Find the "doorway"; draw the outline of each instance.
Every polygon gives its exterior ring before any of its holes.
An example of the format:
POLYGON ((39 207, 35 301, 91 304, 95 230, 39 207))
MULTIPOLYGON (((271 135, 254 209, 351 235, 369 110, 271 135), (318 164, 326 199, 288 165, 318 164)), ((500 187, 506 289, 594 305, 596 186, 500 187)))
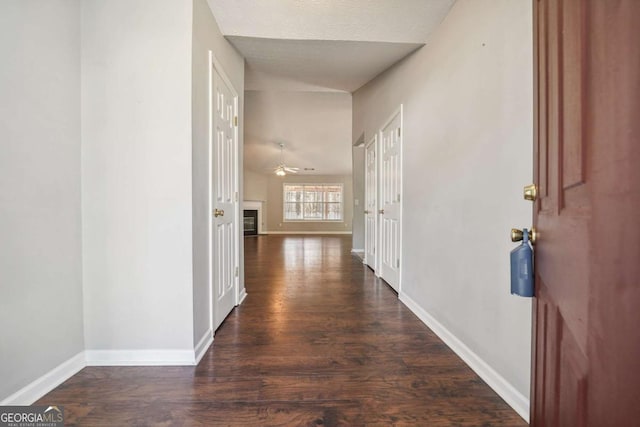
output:
POLYGON ((378 181, 377 154, 377 135, 375 135, 365 147, 365 208, 364 212, 365 216, 365 248, 364 263, 377 272, 376 249, 378 231, 377 222, 378 217, 377 212, 378 211, 377 204, 378 181))
POLYGON ((211 316, 211 326, 214 331, 219 327, 238 302, 239 270, 239 238, 240 232, 238 192, 239 174, 238 129, 238 95, 222 69, 216 63, 211 54, 210 69, 210 148, 209 154, 210 200, 210 258, 211 316))
POLYGON ((401 229, 402 177, 402 163, 401 159, 402 147, 402 106, 399 108, 383 127, 379 133, 380 143, 378 170, 379 170, 378 204, 379 230, 379 276, 388 283, 396 292, 400 292, 401 240, 401 229))

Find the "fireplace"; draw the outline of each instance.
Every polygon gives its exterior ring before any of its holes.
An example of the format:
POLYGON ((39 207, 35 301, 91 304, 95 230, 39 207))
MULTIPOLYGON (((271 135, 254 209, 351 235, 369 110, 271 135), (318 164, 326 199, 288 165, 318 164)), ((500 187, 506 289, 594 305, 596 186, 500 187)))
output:
POLYGON ((258 209, 244 209, 244 218, 243 222, 244 226, 244 236, 253 235, 258 235, 258 209))

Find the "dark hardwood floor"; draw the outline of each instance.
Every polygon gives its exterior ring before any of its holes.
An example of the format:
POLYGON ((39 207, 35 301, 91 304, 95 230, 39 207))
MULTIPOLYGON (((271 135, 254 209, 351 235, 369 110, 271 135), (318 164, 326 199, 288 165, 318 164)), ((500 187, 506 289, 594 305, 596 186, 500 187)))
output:
POLYGON ((525 426, 525 422, 398 300, 396 294, 350 253, 351 237, 279 236, 245 238, 246 287, 249 295, 243 304, 235 309, 216 333, 214 343, 197 367, 87 367, 37 403, 64 405, 68 425, 98 426, 159 425, 246 426, 380 426, 403 425, 430 426, 525 426))

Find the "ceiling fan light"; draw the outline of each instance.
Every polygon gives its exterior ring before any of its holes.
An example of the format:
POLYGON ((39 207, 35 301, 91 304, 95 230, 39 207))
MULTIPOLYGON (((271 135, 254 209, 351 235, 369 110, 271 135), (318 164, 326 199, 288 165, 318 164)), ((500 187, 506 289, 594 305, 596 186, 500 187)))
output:
POLYGON ((275 175, 281 176, 285 176, 286 174, 285 170, 282 168, 278 168, 275 173, 277 174, 275 175))

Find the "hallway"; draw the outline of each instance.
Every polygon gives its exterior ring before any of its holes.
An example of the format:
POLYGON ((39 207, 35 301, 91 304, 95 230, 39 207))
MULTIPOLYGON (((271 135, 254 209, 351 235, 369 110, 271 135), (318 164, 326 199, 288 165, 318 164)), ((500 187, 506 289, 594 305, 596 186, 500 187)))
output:
POLYGON ((214 343, 197 367, 87 367, 36 403, 64 405, 68 425, 186 425, 291 426, 324 425, 518 426, 527 424, 406 308, 399 302, 395 293, 350 253, 350 236, 271 236, 245 238, 247 300, 233 311, 216 334, 214 343))

